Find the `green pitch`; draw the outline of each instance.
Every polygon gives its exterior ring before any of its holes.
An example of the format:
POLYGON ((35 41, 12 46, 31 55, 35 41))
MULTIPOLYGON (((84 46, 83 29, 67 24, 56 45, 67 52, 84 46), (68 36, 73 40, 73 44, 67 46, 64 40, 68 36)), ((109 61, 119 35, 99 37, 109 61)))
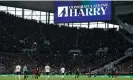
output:
MULTIPOLYGON (((120 76, 117 78, 110 78, 106 76, 100 76, 88 78, 87 76, 81 76, 77 79, 74 78, 74 76, 65 76, 64 80, 133 80, 133 77, 131 76, 120 76)), ((4 75, 2 76, 1 74, 0 79, 1 80, 17 80, 14 75, 4 75)), ((50 79, 48 80, 62 80, 60 76, 59 75, 57 76, 53 75, 55 76, 50 76, 50 79)), ((28 80, 46 80, 45 76, 42 76, 38 78, 40 79, 35 79, 31 77, 33 76, 29 76, 28 80)), ((21 76, 21 80, 23 80, 23 76, 21 76)))

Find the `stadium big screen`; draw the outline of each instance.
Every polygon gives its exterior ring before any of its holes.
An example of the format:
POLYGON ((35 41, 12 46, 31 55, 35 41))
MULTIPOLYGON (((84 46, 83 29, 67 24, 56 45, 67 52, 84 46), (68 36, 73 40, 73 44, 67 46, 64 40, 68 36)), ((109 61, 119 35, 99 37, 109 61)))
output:
POLYGON ((96 21, 100 21, 111 20, 111 14, 112 16, 111 11, 112 13, 111 9, 112 11, 111 6, 111 1, 55 1, 54 4, 54 23, 65 23, 80 22, 85 22, 96 21))

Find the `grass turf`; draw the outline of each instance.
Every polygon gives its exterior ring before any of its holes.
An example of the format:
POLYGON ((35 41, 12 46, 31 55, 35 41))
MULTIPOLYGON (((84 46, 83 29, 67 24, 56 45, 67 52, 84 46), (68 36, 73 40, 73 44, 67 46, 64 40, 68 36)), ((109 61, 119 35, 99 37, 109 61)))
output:
MULTIPOLYGON (((64 80, 133 80, 133 77, 131 76, 120 76, 117 78, 110 78, 106 76, 100 76, 88 78, 87 76, 81 76, 77 79, 74 78, 74 76, 65 76, 64 80)), ((0 75, 0 80, 17 80, 14 75, 2 75, 1 77, 0 75)), ((46 80, 45 76, 42 76, 38 78, 40 79, 35 79, 31 77, 33 76, 29 76, 28 80, 46 80)), ((50 79, 48 80, 62 80, 60 76, 59 75, 57 76, 50 76, 50 79)), ((24 76, 21 76, 21 80, 24 80, 23 77, 24 76)))

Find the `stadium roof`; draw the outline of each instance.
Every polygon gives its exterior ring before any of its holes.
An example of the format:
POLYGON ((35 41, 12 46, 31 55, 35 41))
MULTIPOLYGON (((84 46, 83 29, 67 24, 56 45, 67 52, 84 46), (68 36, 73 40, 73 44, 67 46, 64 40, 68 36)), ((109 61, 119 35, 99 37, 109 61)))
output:
MULTIPOLYGON (((11 6, 12 7, 16 7, 30 9, 34 10, 43 11, 54 12, 54 1, 0 1, 0 5, 11 6)), ((120 14, 129 13, 132 11, 133 11, 133 2, 129 1, 115 1, 114 0, 113 5, 115 9, 116 14, 120 14)))
MULTIPOLYGON (((0 1, 0 5, 8 6, 21 8, 28 9, 36 10, 41 11, 52 12, 53 14, 54 10, 54 1, 0 1)), ((115 13, 115 15, 125 14, 132 13, 133 11, 133 0, 132 2, 130 1, 113 1, 112 3, 114 11, 113 13, 115 13)), ((111 21, 107 23, 117 24, 113 19, 112 21, 111 21)))
POLYGON ((0 1, 0 5, 2 5, 14 7, 22 8, 35 10, 42 11, 53 12, 54 8, 54 2, 52 1, 0 1))

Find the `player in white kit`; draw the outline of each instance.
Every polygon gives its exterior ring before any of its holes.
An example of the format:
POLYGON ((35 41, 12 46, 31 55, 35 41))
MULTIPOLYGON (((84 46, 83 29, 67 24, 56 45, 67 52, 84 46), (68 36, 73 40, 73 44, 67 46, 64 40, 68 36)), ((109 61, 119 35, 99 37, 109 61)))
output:
POLYGON ((63 80, 64 80, 65 68, 63 66, 60 70, 61 72, 62 77, 61 75, 62 79, 63 80))
POLYGON ((47 64, 45 67, 46 79, 47 80, 49 80, 50 68, 49 64, 48 66, 47 64))
POLYGON ((16 80, 20 79, 18 80, 20 80, 21 68, 20 64, 19 66, 18 64, 15 69, 15 72, 16 76, 15 74, 16 78, 15 76, 16 80))

